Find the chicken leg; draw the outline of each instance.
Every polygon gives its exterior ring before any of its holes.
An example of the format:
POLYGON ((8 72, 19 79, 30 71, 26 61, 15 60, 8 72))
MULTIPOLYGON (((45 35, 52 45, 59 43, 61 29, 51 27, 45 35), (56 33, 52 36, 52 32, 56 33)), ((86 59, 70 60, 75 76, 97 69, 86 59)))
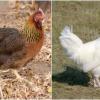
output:
POLYGON ((16 79, 17 79, 22 82, 23 81, 29 85, 32 89, 34 91, 38 91, 38 87, 33 83, 26 79, 22 77, 21 76, 18 72, 17 70, 13 69, 11 69, 11 70, 16 77, 16 79))
POLYGON ((94 87, 100 87, 100 81, 98 76, 94 76, 94 87))

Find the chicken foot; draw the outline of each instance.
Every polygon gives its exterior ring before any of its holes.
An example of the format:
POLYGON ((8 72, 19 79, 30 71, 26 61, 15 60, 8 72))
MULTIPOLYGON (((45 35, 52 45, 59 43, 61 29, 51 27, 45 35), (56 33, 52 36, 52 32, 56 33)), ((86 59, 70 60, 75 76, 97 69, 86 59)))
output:
POLYGON ((38 91, 38 87, 34 84, 28 80, 22 77, 21 76, 18 72, 17 70, 13 69, 11 70, 16 77, 16 79, 17 79, 22 82, 23 81, 29 85, 32 89, 34 91, 38 91))
POLYGON ((94 76, 94 87, 100 87, 100 81, 98 76, 94 76))
MULTIPOLYGON (((4 96, 3 96, 3 90, 2 90, 2 86, 0 85, 0 95, 1 96, 0 99, 4 99, 4 96)), ((1 81, 3 80, 0 78, 1 81)), ((0 84, 2 84, 0 83, 0 84)))

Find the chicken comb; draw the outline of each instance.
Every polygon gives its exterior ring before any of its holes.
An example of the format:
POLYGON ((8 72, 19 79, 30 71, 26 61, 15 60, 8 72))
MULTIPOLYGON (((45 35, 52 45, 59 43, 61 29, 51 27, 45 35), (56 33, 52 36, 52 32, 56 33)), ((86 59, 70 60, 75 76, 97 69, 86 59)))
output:
POLYGON ((42 9, 40 8, 38 8, 34 13, 34 15, 40 13, 45 17, 45 15, 42 9))
POLYGON ((40 8, 37 10, 41 12, 44 17, 45 15, 42 9, 40 8))

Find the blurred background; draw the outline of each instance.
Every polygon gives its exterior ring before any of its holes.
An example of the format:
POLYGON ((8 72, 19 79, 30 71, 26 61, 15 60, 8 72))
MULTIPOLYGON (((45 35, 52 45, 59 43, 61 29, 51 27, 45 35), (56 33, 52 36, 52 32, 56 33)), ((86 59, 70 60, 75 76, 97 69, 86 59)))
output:
POLYGON ((45 21, 45 25, 44 25, 46 30, 49 31, 51 31, 49 27, 50 27, 51 23, 50 25, 51 17, 51 2, 49 1, 44 1, 26 0, 25 1, 19 0, 10 0, 6 1, 0 1, 0 21, 1 23, 4 18, 4 20, 2 24, 4 24, 0 26, 3 26, 5 23, 7 27, 7 21, 10 20, 10 22, 13 17, 13 23, 15 19, 25 18, 25 20, 28 16, 29 15, 30 15, 39 8, 41 8, 44 12, 46 16, 45 21))

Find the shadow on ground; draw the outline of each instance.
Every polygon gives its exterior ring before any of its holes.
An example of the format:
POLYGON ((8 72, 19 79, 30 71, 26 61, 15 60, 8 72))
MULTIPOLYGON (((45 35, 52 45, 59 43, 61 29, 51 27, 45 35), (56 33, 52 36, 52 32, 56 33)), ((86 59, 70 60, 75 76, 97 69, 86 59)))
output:
POLYGON ((62 72, 54 75, 52 77, 53 81, 56 81, 62 83, 68 83, 70 85, 79 85, 88 86, 88 81, 89 83, 90 79, 88 75, 89 74, 84 73, 83 71, 79 70, 74 67, 74 68, 67 66, 65 67, 65 71, 62 72))

